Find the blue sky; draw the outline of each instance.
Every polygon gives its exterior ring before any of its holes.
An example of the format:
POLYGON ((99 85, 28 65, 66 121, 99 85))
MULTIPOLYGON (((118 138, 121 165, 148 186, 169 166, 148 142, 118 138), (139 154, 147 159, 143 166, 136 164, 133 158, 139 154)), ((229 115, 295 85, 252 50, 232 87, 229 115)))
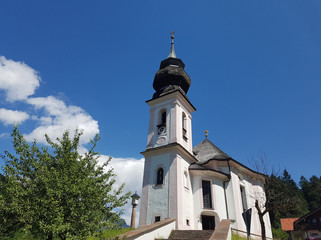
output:
POLYGON ((187 95, 197 110, 193 115, 193 146, 204 140, 204 129, 209 130, 209 139, 229 155, 247 166, 250 160, 265 154, 269 163, 282 169, 286 168, 297 182, 302 174, 308 178, 314 175, 320 176, 321 144, 321 1, 274 0, 264 1, 259 0, 163 1, 17 1, 2 1, 0 11, 1 28, 0 34, 0 151, 11 149, 10 134, 13 120, 20 120, 20 129, 29 140, 36 138, 40 143, 45 130, 54 137, 66 128, 73 129, 77 127, 85 128, 84 144, 98 132, 102 137, 97 149, 101 154, 115 157, 119 165, 131 163, 127 173, 123 168, 117 172, 125 181, 127 176, 136 174, 135 158, 141 169, 141 152, 146 148, 149 110, 145 101, 151 98, 154 92, 152 85, 154 77, 161 61, 167 57, 170 47, 170 31, 175 30, 175 48, 177 56, 183 60, 193 82, 187 95))

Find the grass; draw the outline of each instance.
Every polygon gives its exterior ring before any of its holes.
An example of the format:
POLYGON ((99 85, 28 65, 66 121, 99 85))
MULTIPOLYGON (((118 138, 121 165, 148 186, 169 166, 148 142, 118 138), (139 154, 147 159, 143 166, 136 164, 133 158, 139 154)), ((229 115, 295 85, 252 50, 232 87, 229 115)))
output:
POLYGON ((247 238, 246 237, 242 237, 239 235, 235 233, 232 233, 232 238, 230 239, 235 240, 247 240, 247 238))
POLYGON ((102 232, 102 236, 100 238, 94 237, 88 237, 87 240, 94 240, 109 239, 111 238, 127 232, 133 230, 132 228, 123 228, 121 229, 111 229, 105 230, 102 232))

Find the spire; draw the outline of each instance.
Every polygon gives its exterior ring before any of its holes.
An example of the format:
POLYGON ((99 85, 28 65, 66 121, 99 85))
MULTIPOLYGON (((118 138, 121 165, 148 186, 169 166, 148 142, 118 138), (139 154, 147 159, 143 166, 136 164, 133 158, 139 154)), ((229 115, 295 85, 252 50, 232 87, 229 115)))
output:
POLYGON ((177 58, 175 53, 174 46, 174 31, 172 31, 171 34, 171 47, 170 52, 167 58, 177 58))
POLYGON ((181 59, 177 58, 174 49, 174 31, 172 31, 171 36, 171 48, 170 53, 167 58, 162 61, 161 62, 159 70, 156 72, 153 84, 153 88, 157 91, 154 93, 153 98, 156 98, 173 91, 180 90, 184 94, 186 94, 191 84, 191 80, 187 73, 184 71, 185 65, 181 59))

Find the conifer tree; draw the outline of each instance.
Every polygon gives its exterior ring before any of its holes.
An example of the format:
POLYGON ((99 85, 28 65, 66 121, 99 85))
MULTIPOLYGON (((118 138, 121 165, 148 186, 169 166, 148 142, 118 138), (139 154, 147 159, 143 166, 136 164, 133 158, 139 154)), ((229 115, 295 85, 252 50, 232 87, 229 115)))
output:
POLYGON ((284 190, 280 189, 281 191, 285 191, 288 192, 289 196, 288 196, 290 201, 292 199, 293 203, 291 207, 276 209, 270 212, 270 216, 272 227, 276 229, 281 228, 280 219, 281 218, 289 218, 300 217, 308 213, 308 205, 304 197, 302 192, 294 181, 291 176, 285 168, 282 175, 278 177, 278 178, 280 182, 283 186, 284 190))
POLYGON ((302 176, 301 177, 299 184, 301 188, 305 198, 309 205, 309 210, 312 211, 320 207, 321 207, 321 177, 319 178, 313 175, 309 180, 309 182, 306 178, 302 176))
POLYGON ((295 198, 293 194, 293 190, 295 183, 291 181, 290 175, 286 171, 283 180, 278 174, 278 172, 273 169, 270 169, 266 160, 266 156, 265 155, 258 160, 260 161, 253 161, 255 169, 263 174, 264 178, 263 188, 264 194, 256 196, 255 203, 255 207, 258 213, 260 223, 261 227, 261 235, 263 240, 267 239, 266 238, 266 232, 264 219, 264 215, 268 213, 273 216, 273 213, 288 212, 293 211, 296 205, 299 201, 299 199, 295 198))

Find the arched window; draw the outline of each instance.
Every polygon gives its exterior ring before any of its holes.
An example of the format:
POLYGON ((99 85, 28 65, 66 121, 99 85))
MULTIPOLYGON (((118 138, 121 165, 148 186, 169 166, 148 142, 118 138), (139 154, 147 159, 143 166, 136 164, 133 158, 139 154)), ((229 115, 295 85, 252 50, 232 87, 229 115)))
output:
POLYGON ((161 124, 166 125, 166 110, 164 109, 161 113, 161 124))
POLYGON ((189 189, 188 178, 188 174, 186 170, 184 173, 184 187, 187 189, 189 189))
POLYGON ((208 209, 212 209, 212 201, 211 186, 211 182, 206 180, 202 180, 202 184, 203 200, 203 208, 208 209))
POLYGON ((186 141, 187 139, 187 118, 185 113, 183 111, 182 116, 182 129, 183 137, 186 141))
POLYGON ((157 171, 157 174, 156 185, 161 185, 163 184, 164 176, 164 172, 163 168, 159 168, 157 171))
POLYGON ((243 210, 244 213, 247 209, 247 205, 246 196, 245 187, 241 186, 240 185, 241 198, 243 210))

